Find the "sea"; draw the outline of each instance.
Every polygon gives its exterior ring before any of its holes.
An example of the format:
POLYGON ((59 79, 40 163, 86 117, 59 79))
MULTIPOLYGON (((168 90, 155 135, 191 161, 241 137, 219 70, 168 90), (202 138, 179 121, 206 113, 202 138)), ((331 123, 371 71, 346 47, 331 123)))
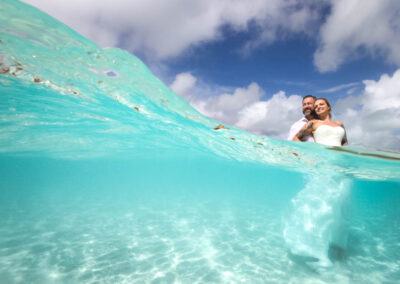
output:
POLYGON ((400 152, 362 147, 329 147, 322 145, 279 140, 250 133, 203 116, 156 78, 143 62, 129 52, 114 48, 102 48, 38 9, 14 0, 0 0, 0 283, 398 283, 400 276, 400 152))

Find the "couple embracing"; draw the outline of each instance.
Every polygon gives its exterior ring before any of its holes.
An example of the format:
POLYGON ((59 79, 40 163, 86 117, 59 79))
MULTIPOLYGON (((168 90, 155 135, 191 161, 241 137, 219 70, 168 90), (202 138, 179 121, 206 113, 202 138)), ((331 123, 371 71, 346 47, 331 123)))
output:
POLYGON ((331 120, 331 104, 324 98, 320 98, 316 99, 313 95, 306 95, 302 101, 302 109, 304 116, 303 118, 293 124, 289 133, 288 140, 301 141, 314 142, 331 146, 343 146, 348 145, 345 128, 342 122, 331 120))

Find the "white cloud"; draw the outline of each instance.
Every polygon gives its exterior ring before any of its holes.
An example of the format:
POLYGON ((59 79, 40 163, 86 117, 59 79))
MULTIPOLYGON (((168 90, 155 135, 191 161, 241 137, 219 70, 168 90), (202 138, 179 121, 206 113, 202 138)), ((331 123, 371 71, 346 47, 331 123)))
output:
POLYGON ((286 138, 291 125, 301 117, 301 108, 302 96, 296 95, 286 96, 285 92, 281 91, 272 96, 269 100, 256 102, 240 111, 239 114, 239 119, 235 126, 237 126, 255 133, 271 136, 277 138, 284 139, 286 138))
POLYGON ((190 100, 192 96, 190 92, 193 88, 194 87, 197 80, 198 79, 191 74, 192 73, 187 72, 178 74, 173 82, 170 86, 171 90, 178 94, 183 98, 190 100))
MULTIPOLYGON (((363 99, 364 105, 366 110, 371 111, 375 111, 388 109, 393 108, 400 108, 400 69, 394 73, 392 77, 386 74, 382 75, 379 81, 369 80, 364 81, 365 87, 365 94, 363 99)), ((398 124, 400 129, 400 122, 399 124, 398 124)))
POLYGON ((22 0, 28 3, 34 5, 65 23, 102 46, 117 46, 137 53, 146 54, 149 60, 157 60, 179 56, 192 47, 207 42, 224 39, 220 29, 227 25, 236 31, 246 32, 250 29, 258 35, 243 44, 243 54, 249 54, 253 49, 280 39, 284 39, 293 34, 305 34, 315 40, 319 34, 318 47, 314 55, 314 63, 321 72, 333 71, 348 61, 366 55, 383 57, 391 63, 400 65, 400 1, 396 0, 307 0, 292 0, 288 1, 274 0, 254 0, 250 3, 240 0, 171 0, 167 1, 159 0, 146 1, 142 0, 84 0, 55 1, 51 0, 22 0), (324 13, 330 7, 331 12, 327 17, 324 13), (325 16, 326 20, 321 28, 320 23, 325 16))
POLYGON ((360 85, 361 84, 357 82, 353 82, 353 83, 342 84, 338 86, 337 86, 327 89, 319 91, 321 93, 331 93, 336 92, 340 90, 346 89, 360 85))
POLYGON ((74 0, 64 1, 42 0, 25 0, 23 1, 39 8, 65 23, 85 36, 103 46, 118 46, 131 51, 139 51, 153 58, 162 59, 179 55, 190 47, 209 41, 222 39, 221 29, 225 24, 237 31, 247 31, 251 25, 262 31, 259 38, 248 44, 247 48, 257 47, 260 43, 272 42, 284 34, 295 32, 310 33, 313 29, 315 20, 319 19, 318 9, 322 6, 321 1, 309 1, 295 0, 291 1, 269 0, 253 0, 250 5, 247 1, 235 0, 190 0, 149 1, 139 0, 88 0, 82 1, 74 0))
POLYGON ((334 111, 338 114, 336 118, 343 121, 346 127, 350 143, 377 147, 375 148, 386 149, 400 150, 400 68, 391 76, 384 74, 378 81, 370 80, 364 81, 365 89, 360 95, 345 98, 337 101, 334 107, 334 111))
POLYGON ((400 1, 396 0, 371 0, 367 1, 361 0, 338 0, 336 1, 331 1, 332 11, 320 31, 320 43, 318 49, 314 55, 314 63, 321 72, 334 71, 341 65, 352 59, 362 56, 366 53, 373 56, 381 56, 390 62, 400 65, 400 1))
POLYGON ((238 115, 241 110, 259 100, 263 96, 264 92, 256 83, 252 83, 246 88, 236 88, 232 94, 226 93, 221 94, 205 99, 198 97, 190 102, 194 107, 204 114, 215 119, 228 124, 235 125, 239 119, 238 115))
POLYGON ((301 117, 301 105, 302 97, 297 95, 287 96, 282 90, 267 100, 263 99, 265 95, 265 91, 256 83, 252 83, 245 88, 224 88, 207 86, 205 83, 198 80, 192 75, 187 73, 182 73, 177 75, 175 80, 170 87, 182 97, 186 99, 192 106, 205 115, 227 124, 233 125, 254 133, 266 135, 277 138, 285 139, 292 123, 301 117), (206 99, 203 95, 205 89, 214 94, 206 99), (230 90, 230 93, 217 93, 223 90, 230 90), (188 88, 177 88, 176 85, 183 86, 191 86, 188 88))

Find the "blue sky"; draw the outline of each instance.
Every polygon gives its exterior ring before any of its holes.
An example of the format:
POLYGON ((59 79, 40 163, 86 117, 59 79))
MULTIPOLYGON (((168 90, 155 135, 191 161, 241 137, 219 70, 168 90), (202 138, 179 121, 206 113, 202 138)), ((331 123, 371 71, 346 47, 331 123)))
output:
POLYGON ((400 0, 254 0, 250 1, 232 0, 168 0, 117 0, 113 1, 97 0, 78 1, 24 0, 63 22, 103 47, 117 47, 125 49, 142 59, 157 76, 174 91, 202 113, 220 121, 256 133, 284 139, 291 124, 301 117, 301 97, 307 94, 328 98, 333 105, 334 119, 343 121, 348 132, 349 141, 354 145, 400 150, 400 22, 400 0))
POLYGON ((188 71, 208 82, 225 86, 247 86, 252 82, 256 82, 271 94, 284 90, 288 93, 301 94, 311 93, 317 96, 324 96, 335 101, 337 97, 344 96, 343 90, 347 90, 352 87, 361 86, 362 80, 369 79, 377 80, 384 73, 392 73, 397 69, 396 65, 385 62, 383 58, 366 56, 349 62, 342 65, 338 71, 320 73, 313 63, 313 55, 316 49, 316 43, 307 38, 295 38, 276 42, 270 45, 263 46, 246 56, 240 54, 241 44, 248 35, 239 34, 235 36, 226 38, 226 40, 206 44, 194 49, 190 55, 183 56, 164 61, 174 74, 188 71), (343 85, 350 85, 336 90, 333 89, 343 85))

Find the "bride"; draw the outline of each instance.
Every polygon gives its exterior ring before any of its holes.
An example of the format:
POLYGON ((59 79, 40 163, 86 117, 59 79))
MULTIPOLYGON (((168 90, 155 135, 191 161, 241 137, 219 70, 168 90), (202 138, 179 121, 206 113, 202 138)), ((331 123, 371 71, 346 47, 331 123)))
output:
MULTIPOLYGON (((346 176, 331 169, 327 168, 314 173, 310 172, 309 179, 304 188, 293 197, 290 203, 289 212, 284 219, 284 228, 283 233, 285 241, 292 255, 303 257, 306 264, 315 269, 331 266, 333 261, 343 259, 347 248, 348 230, 350 222, 350 200, 351 180, 346 176)), ((313 134, 315 142, 331 146, 342 146, 348 144, 344 127, 341 121, 331 121, 331 107, 328 101, 322 97, 315 101, 315 111, 319 119, 309 121, 296 135, 292 140, 299 141, 308 134, 313 134)))
POLYGON ((315 107, 314 109, 319 119, 311 120, 294 136, 293 141, 302 141, 302 139, 308 135, 312 134, 314 136, 315 142, 331 146, 343 146, 348 145, 345 129, 341 121, 335 121, 331 120, 331 106, 329 102, 324 98, 320 98, 315 101, 315 107))

